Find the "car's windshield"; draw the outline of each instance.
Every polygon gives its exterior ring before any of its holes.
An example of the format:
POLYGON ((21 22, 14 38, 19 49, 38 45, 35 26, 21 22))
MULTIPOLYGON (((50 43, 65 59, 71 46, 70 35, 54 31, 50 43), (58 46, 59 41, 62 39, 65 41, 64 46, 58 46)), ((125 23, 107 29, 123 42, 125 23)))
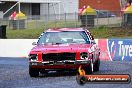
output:
POLYGON ((89 39, 86 33, 84 32, 86 31, 64 31, 60 32, 47 32, 43 33, 38 41, 38 44, 86 44, 90 43, 89 40, 89 39))

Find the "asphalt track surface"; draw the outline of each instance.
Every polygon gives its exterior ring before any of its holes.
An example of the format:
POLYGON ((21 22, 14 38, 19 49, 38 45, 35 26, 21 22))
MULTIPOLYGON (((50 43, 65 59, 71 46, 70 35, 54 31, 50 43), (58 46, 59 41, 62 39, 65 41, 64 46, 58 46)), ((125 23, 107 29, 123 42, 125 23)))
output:
MULTIPOLYGON (((42 75, 39 77, 35 78, 31 78, 28 73, 28 59, 24 58, 4 58, 0 57, 0 88, 132 88, 132 82, 131 82, 128 84, 86 84, 82 86, 82 85, 77 84, 76 79, 76 73, 74 72, 62 72, 64 73, 50 72, 50 73, 46 75, 42 75)), ((112 62, 108 61, 101 61, 100 71, 93 74, 130 74, 132 77, 132 62, 125 62, 116 61, 112 62)))

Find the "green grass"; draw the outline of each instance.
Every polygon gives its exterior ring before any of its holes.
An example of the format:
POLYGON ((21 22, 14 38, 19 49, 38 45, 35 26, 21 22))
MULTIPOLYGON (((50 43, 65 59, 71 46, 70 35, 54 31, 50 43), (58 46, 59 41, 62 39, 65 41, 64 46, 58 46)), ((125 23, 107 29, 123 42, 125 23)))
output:
POLYGON ((95 28, 90 30, 94 37, 97 38, 132 38, 132 28, 127 29, 123 28, 112 28, 102 27, 98 27, 100 28, 95 28))
POLYGON ((46 22, 39 20, 37 21, 33 20, 31 21, 26 23, 28 29, 42 28, 58 28, 71 27, 79 27, 80 26, 80 22, 76 21, 71 21, 73 20, 69 21, 62 21, 64 20, 60 21, 62 20, 58 21, 50 21, 46 22))
POLYGON ((33 21, 29 22, 25 25, 27 25, 27 29, 19 29, 15 30, 11 28, 9 28, 11 29, 7 28, 7 38, 10 39, 33 39, 38 38, 43 31, 50 28, 60 28, 71 27, 69 28, 74 27, 79 27, 80 26, 80 22, 70 21, 67 22, 66 20, 66 22, 62 21, 48 22, 48 23, 40 21, 33 21))
MULTIPOLYGON (((10 39, 34 39, 38 38, 43 31, 49 28, 58 28, 71 27, 69 28, 74 27, 80 27, 80 22, 70 21, 66 22, 62 21, 48 22, 48 23, 40 21, 33 21, 29 22, 25 25, 27 25, 27 29, 23 29, 17 30, 19 29, 15 30, 7 28, 7 38, 10 39)), ((89 29, 92 34, 93 34, 94 38, 132 38, 132 28, 127 28, 129 29, 123 28, 110 28, 103 26, 99 26, 101 27, 97 27, 95 28, 89 29)))
POLYGON ((7 29, 7 38, 10 39, 34 39, 39 37, 40 33, 44 32, 43 31, 43 29, 27 29, 15 30, 7 29))
MULTIPOLYGON (((90 31, 93 35, 95 38, 132 38, 132 29, 127 29, 117 28, 113 28, 102 27, 98 28, 90 29, 90 31)), ((27 29, 15 30, 7 29, 7 38, 10 39, 33 39, 38 38, 40 34, 45 30, 43 29, 27 29)))

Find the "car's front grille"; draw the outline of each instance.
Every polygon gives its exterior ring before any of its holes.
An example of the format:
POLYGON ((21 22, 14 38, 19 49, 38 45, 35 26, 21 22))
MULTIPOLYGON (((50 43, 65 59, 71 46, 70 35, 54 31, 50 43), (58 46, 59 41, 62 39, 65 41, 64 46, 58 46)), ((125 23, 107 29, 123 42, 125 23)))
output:
POLYGON ((43 61, 56 61, 69 60, 75 60, 76 53, 51 53, 47 54, 44 54, 42 55, 43 61))

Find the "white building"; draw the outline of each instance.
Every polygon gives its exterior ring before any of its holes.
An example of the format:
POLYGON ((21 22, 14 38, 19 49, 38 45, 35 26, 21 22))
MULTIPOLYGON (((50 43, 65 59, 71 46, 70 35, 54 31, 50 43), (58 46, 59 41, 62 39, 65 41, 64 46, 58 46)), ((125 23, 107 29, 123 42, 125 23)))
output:
POLYGON ((28 16, 31 15, 43 15, 56 14, 69 13, 73 13, 78 12, 78 0, 1 0, 0 7, 0 11, 3 11, 4 15, 4 17, 9 17, 14 11, 18 11, 19 10, 19 6, 20 6, 20 10, 28 16), (16 5, 15 5, 16 3, 19 2, 21 3, 16 5), (16 6, 12 7, 14 8, 10 8, 14 5, 16 6))

